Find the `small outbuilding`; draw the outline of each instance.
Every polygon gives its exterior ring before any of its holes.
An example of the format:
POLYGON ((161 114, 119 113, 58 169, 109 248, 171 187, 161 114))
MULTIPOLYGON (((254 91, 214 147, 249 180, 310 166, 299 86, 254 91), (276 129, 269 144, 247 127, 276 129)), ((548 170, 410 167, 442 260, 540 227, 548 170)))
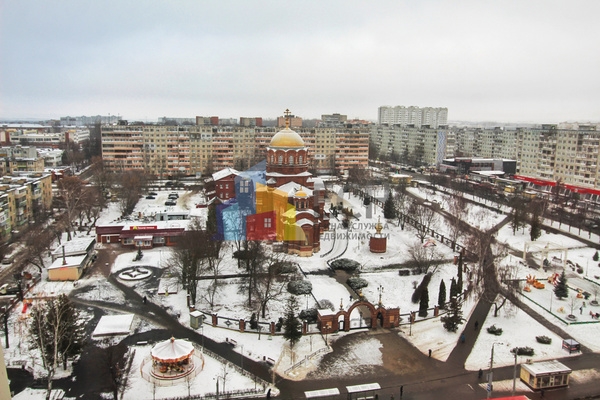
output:
POLYGON ((570 355, 571 353, 576 352, 580 352, 581 348, 580 343, 572 339, 564 339, 562 344, 562 348, 567 351, 568 351, 570 355))
POLYGON ((528 364, 521 364, 520 379, 526 384, 534 390, 548 389, 568 386, 569 382, 569 378, 572 370, 558 361, 554 360, 528 364))

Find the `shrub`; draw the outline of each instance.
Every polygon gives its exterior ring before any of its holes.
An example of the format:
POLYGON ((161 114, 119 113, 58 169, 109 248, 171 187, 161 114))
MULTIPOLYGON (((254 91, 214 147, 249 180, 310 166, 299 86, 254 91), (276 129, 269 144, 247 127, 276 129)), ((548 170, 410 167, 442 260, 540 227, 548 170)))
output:
POLYGON ((335 307, 331 301, 327 299, 324 299, 319 301, 319 304, 322 309, 330 309, 331 311, 335 311, 335 307))
POLYGON ((415 304, 419 302, 421 298, 422 294, 423 291, 427 289, 429 283, 430 283, 432 275, 431 273, 427 273, 423 278, 421 282, 415 289, 411 298, 411 301, 415 304))
POLYGON ((517 347, 511 350, 512 354, 516 352, 517 355, 534 356, 534 352, 533 348, 529 347, 517 347))
POLYGON ((316 308, 309 308, 311 309, 307 309, 300 311, 299 315, 299 319, 304 321, 305 320, 309 323, 316 323, 318 319, 318 315, 317 310, 316 308))
POLYGON ((409 276, 410 274, 410 270, 403 269, 405 270, 399 270, 399 276, 409 276))
POLYGON ((306 280, 298 280, 294 281, 290 281, 287 286, 287 291, 295 295, 301 295, 310 294, 312 291, 312 284, 310 281, 306 280))
POLYGON ((487 328, 487 332, 494 335, 499 336, 503 333, 503 330, 500 328, 498 328, 494 325, 491 326, 487 328))
POLYGON ((550 337, 541 335, 543 336, 536 336, 536 341, 543 344, 551 344, 552 340, 550 337))
POLYGON ((347 272, 353 272, 358 269, 359 269, 361 265, 357 261, 345 258, 341 258, 343 259, 339 259, 332 261, 331 265, 334 270, 343 270, 347 272))
POLYGON ((357 277, 352 277, 347 280, 347 284, 354 290, 358 292, 360 289, 368 286, 368 282, 365 279, 357 277))

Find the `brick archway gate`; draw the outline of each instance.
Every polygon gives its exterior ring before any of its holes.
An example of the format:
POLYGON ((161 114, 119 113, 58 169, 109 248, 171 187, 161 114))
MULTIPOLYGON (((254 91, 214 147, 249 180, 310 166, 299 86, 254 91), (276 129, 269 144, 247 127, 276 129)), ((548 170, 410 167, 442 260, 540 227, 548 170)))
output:
POLYGON ((350 318, 353 311, 359 307, 365 308, 369 311, 370 323, 365 327, 376 327, 380 326, 387 329, 393 328, 398 326, 400 321, 400 312, 399 308, 385 308, 382 304, 374 305, 367 301, 357 301, 350 306, 347 310, 340 310, 336 313, 330 314, 325 314, 319 309, 318 316, 318 328, 322 334, 330 333, 342 330, 347 332, 351 329, 350 322, 350 318))

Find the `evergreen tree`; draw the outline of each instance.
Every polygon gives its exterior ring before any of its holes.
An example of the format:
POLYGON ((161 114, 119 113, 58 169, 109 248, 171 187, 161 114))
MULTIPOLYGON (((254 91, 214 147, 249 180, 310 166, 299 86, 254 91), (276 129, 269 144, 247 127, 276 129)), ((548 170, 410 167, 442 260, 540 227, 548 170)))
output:
POLYGON ((600 259, 599 254, 597 250, 594 254, 593 259, 593 261, 597 262, 599 259, 599 257, 600 259))
POLYGON ((444 282, 443 279, 440 282, 439 288, 438 301, 438 305, 440 309, 444 309, 445 308, 446 298, 446 287, 444 282))
POLYGON ((560 299, 567 298, 569 290, 567 284, 567 280, 566 275, 564 269, 554 290, 555 295, 560 299))
POLYGON ((392 191, 391 190, 385 202, 384 207, 384 218, 388 219, 392 219, 396 217, 396 211, 392 195, 392 191))
POLYGON ((422 317, 426 317, 427 315, 427 310, 429 306, 428 302, 429 302, 428 288, 424 288, 421 293, 421 296, 419 304, 419 310, 418 315, 422 317))
POLYGON ((448 313, 441 317, 441 321, 445 329, 450 332, 455 332, 459 329, 459 325, 463 323, 462 312, 461 305, 456 298, 450 298, 450 307, 448 313))
POLYGON ((531 241, 535 241, 541 236, 542 232, 542 213, 543 209, 541 204, 533 204, 533 210, 531 215, 530 228, 530 237, 531 241))
POLYGON ((286 306, 285 314, 282 325, 283 325, 283 335, 284 339, 290 341, 290 347, 293 355, 293 348, 300 339, 302 335, 301 324, 300 320, 297 317, 298 301, 296 296, 289 296, 286 306))
POLYGON ((458 292, 457 289, 457 284, 455 278, 452 278, 451 282, 450 291, 450 298, 452 298, 456 297, 458 292))

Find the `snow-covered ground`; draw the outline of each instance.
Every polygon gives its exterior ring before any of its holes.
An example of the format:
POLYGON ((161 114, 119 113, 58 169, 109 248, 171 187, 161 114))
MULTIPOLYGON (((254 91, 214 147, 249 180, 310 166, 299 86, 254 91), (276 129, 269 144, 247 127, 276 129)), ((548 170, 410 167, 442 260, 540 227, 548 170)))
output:
MULTIPOLYGON (((305 272, 313 287, 312 296, 300 296, 300 308, 315 307, 315 301, 328 300, 336 309, 349 307, 353 293, 328 274, 327 260, 346 250, 342 257, 358 261, 361 265, 360 276, 369 283, 362 291, 365 298, 376 304, 380 298, 384 306, 399 307, 402 314, 419 309, 410 300, 415 282, 419 283, 424 275, 399 276, 397 265, 409 261, 408 248, 419 244, 414 232, 408 227, 402 231, 395 221, 385 221, 382 210, 374 207, 371 218, 366 218, 367 213, 361 199, 345 192, 342 201, 362 216, 352 222, 350 232, 341 228, 341 222, 331 221, 337 235, 334 243, 331 230, 323 236, 320 253, 308 258, 290 257, 305 272), (369 236, 375 232, 374 226, 379 220, 384 226, 383 233, 388 237, 386 254, 373 254, 368 250, 369 236), (329 255, 320 257, 332 249, 329 255)), ((482 331, 466 364, 468 369, 488 368, 492 343, 495 347, 494 365, 505 365, 514 363, 510 348, 528 346, 535 349, 534 360, 559 358, 567 355, 560 346, 562 340, 522 311, 506 305, 498 317, 489 316, 479 324, 482 331), (500 338, 489 334, 485 330, 491 323, 505 330, 500 338), (553 338, 551 345, 541 345, 534 340, 539 334, 553 338)), ((257 361, 273 359, 277 372, 291 379, 302 379, 308 372, 316 370, 320 360, 329 350, 322 335, 312 325, 291 353, 287 342, 279 335, 243 333, 220 324, 217 328, 205 323, 200 332, 218 342, 233 338, 238 344, 234 350, 257 361)), ((459 333, 446 333, 438 317, 411 325, 402 325, 398 334, 425 353, 430 348, 435 358, 445 361, 457 342, 459 333)), ((231 278, 223 281, 217 293, 213 307, 200 295, 196 304, 197 309, 231 319, 249 319, 254 310, 246 307, 247 294, 239 291, 239 278, 231 278)), ((600 347, 595 342, 600 325, 567 325, 542 308, 555 310, 558 305, 548 286, 545 290, 532 289, 527 295, 540 305, 530 304, 539 313, 594 351, 600 351, 600 347)), ((585 268, 585 275, 600 275, 600 268, 591 259, 595 250, 564 236, 544 233, 536 243, 550 243, 569 248, 567 257, 585 268)), ((111 267, 113 273, 132 266, 140 266, 167 269, 170 256, 170 248, 144 249, 142 261, 133 261, 134 251, 119 256, 111 267)), ((456 267, 452 262, 454 253, 444 245, 436 243, 437 258, 443 260, 433 276, 429 287, 430 307, 437 303, 439 282, 443 279, 449 292, 451 278, 456 275, 456 267)), ((125 305, 124 296, 101 276, 85 276, 77 285, 94 287, 78 297, 87 300, 106 300, 125 305)), ((357 362, 366 365, 382 365, 377 338, 370 337, 356 344, 354 361, 340 365, 340 373, 353 374, 357 362)), ((146 398, 155 388, 141 376, 138 369, 142 359, 150 353, 150 346, 135 346, 136 352, 126 398, 146 398)), ((194 395, 215 392, 217 376, 224 376, 223 365, 207 356, 205 367, 189 388, 194 395)), ((155 293, 148 298, 170 310, 184 326, 191 326, 185 292, 181 290, 164 297, 155 293)), ((471 206, 466 221, 482 229, 489 229, 503 220, 503 215, 478 206, 471 206)), ((529 239, 528 231, 515 234, 507 224, 497 233, 497 239, 520 253, 529 239)), ((167 192, 160 192, 155 200, 141 199, 134 214, 150 215, 165 210, 167 192)), ((180 196, 175 210, 188 210, 205 219, 206 209, 196 209, 193 205, 203 200, 200 195, 178 191, 180 196)), ((254 389, 254 383, 231 369, 227 370, 226 391, 254 389)), ((10 320, 12 343, 19 343, 22 350, 27 317, 13 313, 10 320)), ((547 273, 522 266, 518 255, 509 255, 502 261, 517 266, 517 277, 524 280, 528 274, 538 275, 544 283, 547 273)), ((233 244, 224 245, 220 274, 234 274, 239 272, 236 261, 232 258, 233 244)), ((73 283, 51 283, 43 281, 36 289, 39 295, 66 292, 73 289, 73 283)), ((275 321, 283 315, 286 295, 269 303, 264 321, 275 321)), ((184 383, 176 387, 156 388, 156 398, 187 395, 188 386, 184 383)), ((436 200, 444 207, 446 200, 443 194, 411 188, 412 192, 430 201, 436 200)), ((120 216, 116 203, 112 203, 98 224, 116 221, 120 216)), ((12 347, 4 352, 8 363, 32 357, 19 353, 12 347)), ((593 285, 569 269, 570 285, 593 285)), ((477 301, 469 297, 463 306, 463 316, 468 319, 477 301)), ((333 341, 357 331, 329 334, 328 340, 333 341)), ((145 295, 147 289, 135 281, 125 282, 145 295)), ((210 281, 202 280, 197 293, 203 293, 210 281)), ((141 330, 152 329, 150 325, 137 318, 141 330)), ((446 231, 445 222, 440 218, 439 231, 446 231)))

